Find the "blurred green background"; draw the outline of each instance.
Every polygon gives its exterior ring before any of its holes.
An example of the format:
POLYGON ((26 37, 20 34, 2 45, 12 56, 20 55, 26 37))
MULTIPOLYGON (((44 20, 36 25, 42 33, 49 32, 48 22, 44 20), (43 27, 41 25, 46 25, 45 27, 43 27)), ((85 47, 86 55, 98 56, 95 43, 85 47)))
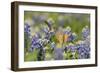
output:
MULTIPOLYGON (((45 25, 44 21, 50 18, 52 18, 54 23, 52 25, 53 28, 57 29, 59 27, 66 28, 67 26, 71 27, 72 32, 74 32, 78 35, 78 39, 76 40, 80 40, 82 35, 81 32, 83 31, 81 31, 83 27, 88 26, 90 29, 90 14, 76 13, 62 13, 58 12, 60 13, 56 12, 41 12, 37 11, 39 12, 35 11, 25 11, 24 14, 24 22, 29 22, 32 30, 32 32, 33 36, 35 31, 40 31, 39 28, 44 27, 46 27, 46 23, 45 25), (39 29, 36 29, 37 28, 39 29)), ((37 54, 36 56, 37 52, 36 54, 37 51, 33 52, 30 53, 26 52, 25 51, 24 57, 25 61, 35 61, 37 58, 37 54)))

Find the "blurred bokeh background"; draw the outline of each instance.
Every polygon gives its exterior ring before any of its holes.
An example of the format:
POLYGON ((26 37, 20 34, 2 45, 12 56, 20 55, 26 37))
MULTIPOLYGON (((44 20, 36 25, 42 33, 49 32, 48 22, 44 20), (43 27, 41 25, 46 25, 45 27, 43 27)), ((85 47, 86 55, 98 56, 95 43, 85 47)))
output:
MULTIPOLYGON (((24 43, 25 51, 24 58, 25 56, 24 60, 27 61, 33 61, 50 60, 57 60, 55 59, 59 60, 60 58, 60 60, 67 59, 65 60, 70 59, 78 59, 79 55, 78 51, 77 50, 73 52, 75 53, 74 57, 72 57, 72 52, 69 50, 65 51, 66 46, 70 44, 72 47, 74 44, 76 48, 76 42, 81 41, 83 41, 83 37, 84 35, 82 33, 85 27, 86 28, 90 29, 90 16, 89 14, 77 13, 66 13, 50 12, 41 12, 37 11, 39 12, 33 11, 25 11, 24 14, 24 18, 25 28, 27 28, 27 30, 25 30, 25 32, 24 39, 25 37, 24 43), (44 40, 46 39, 45 43, 46 42, 46 43, 44 46, 42 43, 42 47, 36 47, 36 46, 35 44, 35 49, 39 48, 43 48, 38 50, 33 50, 34 48, 33 41, 34 43, 34 38, 33 38, 34 36, 37 37, 37 35, 39 40, 44 40), (47 32, 53 32, 54 35, 52 36, 47 34, 50 34, 47 32), (52 48, 52 44, 56 46, 56 49, 54 49, 52 48), (62 34, 62 32, 65 32, 66 30, 67 34, 67 35, 62 34), (69 41, 66 39, 70 38, 70 36, 72 41, 69 41), (74 38, 71 34, 75 34, 73 35, 75 36, 74 38), (60 48, 63 48, 63 50, 58 49, 60 48), (26 33, 26 31, 28 33, 28 37, 26 33), (47 37, 45 36, 49 37, 51 38, 45 38, 47 37), (60 56, 58 57, 54 58, 56 57, 54 56, 60 56), (70 35, 69 32, 71 33, 70 35), (48 41, 50 42, 47 42, 46 41, 48 41), (59 32, 60 30, 60 34, 59 32), (74 39, 75 38, 75 41, 74 39), (65 41, 67 42, 64 42, 65 41)), ((86 56, 84 57, 82 58, 90 58, 86 56)), ((88 31, 86 31, 85 36, 87 32, 88 31)))

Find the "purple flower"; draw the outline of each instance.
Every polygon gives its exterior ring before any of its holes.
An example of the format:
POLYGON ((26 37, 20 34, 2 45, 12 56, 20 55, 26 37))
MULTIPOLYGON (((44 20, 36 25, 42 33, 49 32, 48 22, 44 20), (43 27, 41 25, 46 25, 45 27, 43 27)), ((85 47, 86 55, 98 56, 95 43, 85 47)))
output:
POLYGON ((64 29, 64 34, 66 34, 70 36, 72 34, 71 29, 71 27, 67 26, 69 27, 66 27, 65 31, 64 29))
POLYGON ((76 47, 77 45, 77 50, 79 55, 79 59, 85 59, 90 58, 90 46, 88 45, 83 42, 84 43, 77 44, 76 47))
POLYGON ((46 32, 45 35, 45 39, 50 40, 50 38, 56 33, 52 32, 46 32))
POLYGON ((43 32, 47 33, 45 34, 49 33, 49 29, 47 28, 43 28, 43 30, 42 28, 43 32))
POLYGON ((74 52, 76 51, 76 45, 72 44, 70 44, 65 47, 65 51, 71 50, 69 51, 74 52))
POLYGON ((27 23, 25 23, 24 27, 24 31, 27 36, 30 36, 30 30, 31 32, 30 28, 30 25, 27 23))
POLYGON ((82 38, 85 39, 90 35, 90 28, 89 30, 88 26, 85 26, 82 30, 82 38))
POLYGON ((54 51, 54 59, 57 60, 63 60, 63 49, 61 48, 55 48, 54 51))
POLYGON ((73 33, 69 36, 68 41, 73 41, 77 39, 77 37, 76 33, 73 33))
POLYGON ((43 47, 40 41, 39 42, 39 37, 38 36, 34 36, 32 37, 31 48, 30 49, 34 50, 35 49, 39 49, 43 48, 43 47))

